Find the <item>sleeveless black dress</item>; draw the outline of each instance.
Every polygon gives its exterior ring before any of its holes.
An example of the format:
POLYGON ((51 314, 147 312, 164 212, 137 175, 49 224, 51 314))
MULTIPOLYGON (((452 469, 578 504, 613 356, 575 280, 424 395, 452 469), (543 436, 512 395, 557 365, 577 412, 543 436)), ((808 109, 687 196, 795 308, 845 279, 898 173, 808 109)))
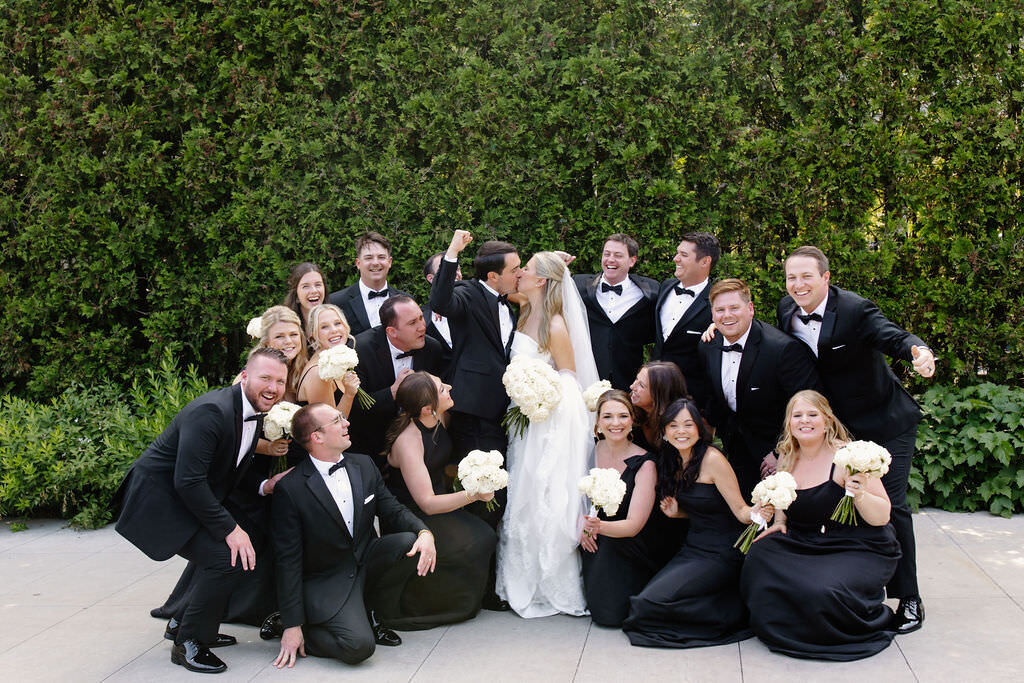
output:
MULTIPOLYGON (((639 592, 662 566, 657 558, 664 554, 658 549, 663 542, 653 521, 653 512, 644 527, 634 536, 629 538, 614 538, 600 535, 597 539, 597 551, 593 553, 580 549, 585 598, 594 623, 604 626, 619 627, 627 615, 629 597, 639 592)), ((597 515, 600 519, 608 521, 619 521, 627 518, 637 474, 644 463, 655 458, 651 453, 633 456, 625 460, 626 467, 620 478, 626 483, 626 492, 616 514, 610 517, 602 511, 597 515)), ((660 509, 655 505, 655 511, 660 513, 660 509)))
MULTIPOLYGON (((388 487, 400 501, 425 523, 434 535, 437 557, 435 572, 422 577, 413 575, 405 586, 400 601, 400 614, 380 614, 381 621, 396 630, 421 630, 470 619, 479 611, 486 586, 491 558, 496 548, 496 535, 487 523, 463 509, 436 515, 424 515, 413 499, 399 469, 388 466, 385 473, 388 487)), ((428 428, 414 421, 421 434, 424 451, 424 462, 429 474, 434 495, 452 493, 445 489, 445 468, 451 456, 452 440, 444 427, 428 428)))
POLYGON ((748 615, 737 586, 744 557, 733 546, 743 529, 714 484, 695 483, 687 487, 679 486, 675 494, 679 507, 689 515, 690 525, 686 540, 682 548, 639 594, 630 599, 630 611, 623 627, 632 645, 652 647, 685 648, 720 645, 747 639, 753 635, 748 625, 748 615))
POLYGON ((894 573, 901 551, 890 525, 870 526, 857 515, 858 526, 839 524, 829 519, 845 490, 833 481, 830 474, 829 479, 815 487, 798 490, 796 499, 787 512, 787 534, 775 533, 753 544, 742 572, 741 590, 751 612, 751 623, 755 633, 772 651, 795 657, 843 661, 856 660, 876 654, 891 643, 895 632, 887 629, 892 612, 883 602, 885 586, 894 573))

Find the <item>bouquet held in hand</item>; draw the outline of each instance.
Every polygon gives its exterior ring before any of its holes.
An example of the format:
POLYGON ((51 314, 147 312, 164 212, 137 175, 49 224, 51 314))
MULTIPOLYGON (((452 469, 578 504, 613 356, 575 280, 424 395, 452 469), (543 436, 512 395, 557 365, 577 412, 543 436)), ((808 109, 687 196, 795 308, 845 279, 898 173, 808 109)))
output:
POLYGON ((510 434, 521 436, 528 422, 542 422, 548 418, 552 410, 561 401, 561 383, 557 371, 540 359, 517 357, 512 360, 503 375, 502 380, 508 394, 514 403, 502 421, 502 426, 508 428, 510 434))
POLYGON ((590 412, 596 412, 599 399, 606 391, 613 389, 609 380, 599 380, 588 387, 582 394, 585 404, 590 412))
MULTIPOLYGON (((467 491, 470 495, 487 494, 505 488, 508 482, 508 473, 502 467, 504 460, 500 452, 496 450, 486 451, 472 450, 459 462, 457 477, 455 482, 456 490, 461 488, 467 491)), ((485 503, 488 510, 495 510, 499 504, 493 499, 485 503)))
POLYGON ((285 400, 274 405, 264 417, 263 426, 263 433, 266 438, 270 440, 277 440, 287 436, 291 437, 292 421, 294 415, 301 407, 285 400))
MULTIPOLYGON (((874 442, 868 441, 853 441, 838 450, 835 454, 833 461, 836 467, 844 467, 849 474, 864 473, 870 477, 882 477, 888 472, 891 461, 891 455, 885 448, 874 442)), ((832 514, 831 520, 844 524, 857 525, 853 494, 847 490, 832 514)))
MULTIPOLYGON (((796 492, 797 486, 794 477, 788 472, 780 471, 767 477, 756 485, 751 496, 753 504, 764 507, 770 505, 774 507, 776 511, 788 509, 797 496, 796 492)), ((751 522, 734 544, 744 555, 748 552, 755 538, 767 526, 767 520, 755 513, 751 513, 751 522)))
POLYGON ((593 507, 604 511, 607 516, 612 516, 616 514, 626 492, 626 484, 621 478, 619 472, 611 468, 591 468, 588 474, 578 481, 578 490, 590 498, 593 507))
MULTIPOLYGON (((318 362, 318 369, 321 379, 328 380, 338 380, 342 378, 349 372, 353 371, 358 364, 358 356, 355 350, 343 344, 321 350, 318 362)), ((357 392, 357 398, 363 409, 368 410, 376 402, 365 390, 359 388, 357 392)))

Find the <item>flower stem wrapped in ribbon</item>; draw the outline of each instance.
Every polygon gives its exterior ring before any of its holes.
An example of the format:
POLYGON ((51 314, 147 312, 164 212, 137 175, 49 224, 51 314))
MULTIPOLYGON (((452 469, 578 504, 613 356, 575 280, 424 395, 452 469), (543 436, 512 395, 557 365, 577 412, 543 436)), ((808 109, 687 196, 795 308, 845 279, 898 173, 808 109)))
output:
MULTIPOLYGON (((492 493, 506 487, 508 483, 508 473, 502 467, 504 460, 500 452, 496 450, 486 451, 472 450, 459 462, 458 473, 454 483, 454 487, 456 491, 464 489, 471 495, 492 493)), ((487 510, 493 511, 500 505, 493 499, 485 503, 487 510)))
MULTIPOLYGON (((318 361, 318 369, 321 379, 328 380, 339 380, 358 366, 358 356, 355 350, 343 344, 321 350, 318 361)), ((357 398, 363 409, 367 410, 375 404, 375 400, 364 390, 360 387, 357 392, 357 398)))
MULTIPOLYGON (((797 485, 795 480, 789 472, 781 471, 767 477, 756 485, 752 493, 752 502, 763 507, 770 505, 774 507, 776 511, 788 509, 797 496, 796 491, 797 485)), ((759 532, 766 528, 768 521, 755 513, 751 515, 751 522, 733 545, 744 554, 748 552, 759 532)))
MULTIPOLYGON (((844 467, 849 474, 864 473, 870 477, 882 477, 888 472, 891 461, 891 455, 885 448, 874 442, 868 441, 853 441, 838 450, 835 454, 833 461, 836 467, 844 467)), ((853 495, 847 490, 832 514, 831 520, 843 524, 857 526, 853 495)))
POLYGON ((612 516, 616 514, 626 492, 626 484, 621 478, 619 472, 611 468, 591 468, 588 475, 581 478, 578 483, 578 490, 590 498, 595 510, 599 509, 604 511, 606 515, 612 516))
POLYGON ((506 390, 514 404, 506 414, 502 421, 502 426, 508 429, 510 435, 521 436, 529 422, 542 422, 550 416, 551 410, 561 401, 561 383, 558 373, 551 366, 539 359, 533 358, 516 357, 508 366, 502 378, 506 390))

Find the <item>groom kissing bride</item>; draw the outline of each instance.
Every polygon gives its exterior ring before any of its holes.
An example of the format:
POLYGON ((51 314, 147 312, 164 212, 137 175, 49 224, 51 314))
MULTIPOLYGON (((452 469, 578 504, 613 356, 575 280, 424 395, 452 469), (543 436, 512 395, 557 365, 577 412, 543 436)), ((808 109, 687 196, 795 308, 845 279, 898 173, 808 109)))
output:
POLYGON ((558 252, 537 252, 521 270, 519 255, 511 244, 493 241, 483 243, 474 260, 476 280, 455 282, 459 255, 473 241, 470 232, 457 229, 434 278, 430 299, 431 309, 452 319, 454 356, 451 383, 456 405, 449 428, 459 459, 473 449, 507 451, 509 482, 506 500, 488 520, 495 527, 502 516, 497 559, 496 594, 485 598, 484 607, 503 608, 502 598, 522 617, 537 617, 560 613, 586 615, 577 549, 583 503, 575 484, 586 471, 591 417, 583 402, 580 390, 599 380, 592 353, 585 310, 565 263, 572 258, 558 252), (543 360, 559 371, 563 397, 545 422, 530 425, 522 435, 509 440, 500 424, 509 404, 502 380, 509 358, 521 355, 543 360), (519 321, 507 300, 510 293, 522 305, 519 321))

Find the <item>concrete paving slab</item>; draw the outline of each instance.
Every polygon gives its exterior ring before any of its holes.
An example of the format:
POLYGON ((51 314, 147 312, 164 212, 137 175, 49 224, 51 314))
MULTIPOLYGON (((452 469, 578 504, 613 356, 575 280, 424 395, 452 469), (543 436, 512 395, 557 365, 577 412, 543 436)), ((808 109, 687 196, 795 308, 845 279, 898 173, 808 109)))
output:
POLYGON ((936 598, 959 597, 995 597, 1005 595, 1004 591, 993 580, 963 549, 955 545, 926 545, 917 546, 918 581, 921 593, 927 603, 936 598))
MULTIPOLYGON (((73 565, 95 554, 88 552, 66 553, 55 560, 53 553, 35 553, 23 552, 20 547, 7 551, 0 551, 0 577, 4 577, 0 584, 0 600, 8 602, 12 599, 17 602, 22 598, 39 597, 39 593, 51 584, 47 583, 49 577, 63 571, 67 564, 73 565)), ((76 605, 78 600, 72 600, 76 605)))
POLYGON ((865 681, 915 682, 915 675, 895 643, 873 657, 853 662, 830 662, 792 658, 771 652, 764 644, 754 638, 739 643, 744 681, 756 681, 760 683, 791 683, 795 681, 817 681, 861 683, 865 681))
POLYGON ((0 605, 0 654, 30 639, 82 610, 78 605, 43 605, 6 603, 0 605))

